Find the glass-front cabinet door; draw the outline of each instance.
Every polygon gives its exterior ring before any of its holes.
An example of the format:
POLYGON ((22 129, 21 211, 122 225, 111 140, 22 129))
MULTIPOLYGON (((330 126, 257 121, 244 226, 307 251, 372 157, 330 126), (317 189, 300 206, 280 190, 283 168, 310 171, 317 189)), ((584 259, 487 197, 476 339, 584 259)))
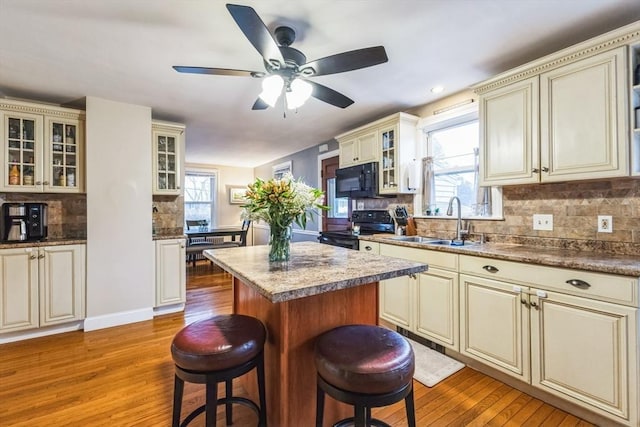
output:
POLYGON ((153 171, 154 175, 153 190, 153 194, 168 194, 177 195, 181 194, 181 190, 182 172, 181 163, 183 147, 183 137, 184 129, 177 126, 160 125, 153 123, 153 171))
POLYGON ((397 193, 398 181, 398 176, 397 151, 397 126, 388 126, 390 127, 381 128, 379 133, 381 146, 380 179, 379 192, 393 194, 397 193))
POLYGON ((79 192, 82 183, 80 171, 82 150, 81 137, 81 127, 78 121, 70 120, 60 120, 51 118, 47 120, 47 130, 45 133, 45 173, 44 182, 45 190, 49 190, 57 192, 79 192))
POLYGON ((3 136, 4 154, 2 188, 6 191, 38 191, 41 186, 42 167, 41 163, 42 125, 42 117, 36 115, 12 113, 3 113, 3 136))

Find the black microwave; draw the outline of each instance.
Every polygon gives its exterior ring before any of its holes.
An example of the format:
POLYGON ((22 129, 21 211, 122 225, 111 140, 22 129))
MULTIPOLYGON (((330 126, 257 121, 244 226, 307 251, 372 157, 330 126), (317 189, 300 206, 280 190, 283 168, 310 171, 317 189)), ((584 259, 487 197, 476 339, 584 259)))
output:
POLYGON ((371 198, 378 197, 378 162, 372 162, 364 164, 338 169, 336 171, 336 197, 363 198, 371 198))

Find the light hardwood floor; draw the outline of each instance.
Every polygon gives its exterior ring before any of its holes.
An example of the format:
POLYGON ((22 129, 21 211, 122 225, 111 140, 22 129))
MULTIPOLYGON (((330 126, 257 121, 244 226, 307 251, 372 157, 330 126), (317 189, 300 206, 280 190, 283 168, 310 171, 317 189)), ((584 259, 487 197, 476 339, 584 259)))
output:
MULTIPOLYGON (((173 366, 169 350, 171 339, 179 329, 197 319, 231 311, 231 276, 201 261, 195 268, 188 268, 187 306, 184 313, 165 315, 149 321, 84 333, 80 331, 0 345, 0 427, 107 426, 111 427, 152 426, 170 426, 173 385, 173 366)), ((418 426, 589 426, 592 425, 469 368, 465 368, 431 389, 415 382, 415 401, 418 426)), ((406 426, 406 421, 403 402, 374 410, 374 415, 393 426, 406 426)), ((182 415, 203 403, 203 389, 201 385, 186 384, 182 415)), ((234 409, 234 426, 255 426, 256 416, 242 406, 234 409)), ((222 406, 218 412, 218 425, 224 425, 222 406)), ((194 427, 204 425, 201 417, 192 423, 194 427)), ((235 386, 235 393, 243 394, 242 386, 235 386)))

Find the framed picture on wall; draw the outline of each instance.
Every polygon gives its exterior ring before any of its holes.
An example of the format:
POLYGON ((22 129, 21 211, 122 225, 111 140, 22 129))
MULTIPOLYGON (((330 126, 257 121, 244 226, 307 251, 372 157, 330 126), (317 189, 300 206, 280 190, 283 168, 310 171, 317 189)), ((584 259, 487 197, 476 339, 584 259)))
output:
POLYGON ((287 173, 291 173, 292 171, 292 161, 288 161, 273 166, 272 168, 273 178, 276 179, 280 179, 287 173))
POLYGON ((243 204, 246 202, 245 195, 247 188, 245 187, 230 187, 229 190, 229 203, 232 204, 243 204))

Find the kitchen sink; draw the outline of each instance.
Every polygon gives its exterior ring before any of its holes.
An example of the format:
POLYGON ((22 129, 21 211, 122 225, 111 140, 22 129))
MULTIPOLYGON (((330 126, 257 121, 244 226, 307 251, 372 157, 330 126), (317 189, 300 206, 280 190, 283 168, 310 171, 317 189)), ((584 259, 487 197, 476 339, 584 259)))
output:
POLYGON ((389 240, 402 241, 406 242, 419 243, 426 243, 436 240, 433 238, 418 236, 395 236, 393 237, 388 237, 389 240))
POLYGON ((431 237, 415 236, 395 236, 393 237, 388 237, 389 240, 407 242, 423 244, 427 245, 458 246, 470 246, 479 244, 479 242, 470 241, 466 241, 462 244, 452 243, 455 241, 444 239, 439 239, 431 237))

